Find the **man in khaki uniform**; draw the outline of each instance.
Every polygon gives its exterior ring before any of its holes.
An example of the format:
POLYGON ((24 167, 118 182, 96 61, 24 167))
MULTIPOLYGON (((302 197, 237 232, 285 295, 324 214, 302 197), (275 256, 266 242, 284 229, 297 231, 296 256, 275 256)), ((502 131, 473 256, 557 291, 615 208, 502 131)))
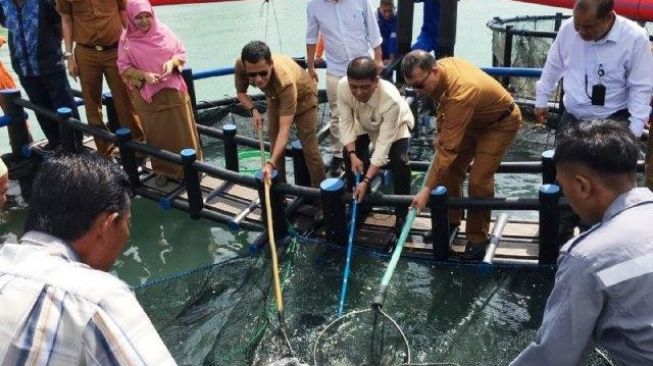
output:
POLYGON ((268 46, 260 41, 252 41, 242 48, 241 57, 235 64, 235 84, 238 100, 252 113, 254 128, 261 128, 264 119, 262 114, 256 108, 247 92, 249 85, 256 86, 266 94, 268 107, 267 116, 269 137, 272 147, 271 156, 264 169, 266 180, 270 177, 273 169, 278 170, 282 180, 285 181, 285 151, 293 121, 298 129, 298 137, 301 143, 312 186, 317 188, 325 178, 324 164, 321 158, 318 146, 316 127, 317 123, 317 91, 316 84, 307 71, 298 66, 292 58, 282 55, 272 55, 268 46))
MULTIPOLYGON (((125 17, 126 0, 57 0, 57 11, 61 14, 64 43, 65 48, 64 57, 67 61, 68 72, 74 78, 79 76, 88 123, 96 127, 107 130, 102 118, 102 108, 101 99, 103 75, 106 79, 113 98, 120 125, 131 130, 133 139, 137 141, 144 141, 144 134, 126 87, 121 78, 117 68, 117 48, 125 17), (73 54, 73 42, 75 43, 73 54)), ((96 138, 96 145, 99 153, 103 156, 109 157, 114 147, 110 143, 96 138)))
MULTIPOLYGON (((461 197, 462 184, 469 166, 472 162, 468 186, 469 197, 485 198, 494 196, 494 175, 498 168, 502 158, 513 140, 521 124, 521 115, 510 94, 495 80, 467 61, 456 58, 446 58, 436 61, 429 53, 419 50, 408 53, 402 61, 402 71, 407 81, 419 94, 432 97, 437 106, 437 132, 435 145, 436 155, 423 189, 414 197, 413 204, 420 210, 426 205, 431 191, 438 185, 446 186, 451 197, 461 197)), ((488 242, 488 235, 491 211, 487 209, 469 209, 466 225, 466 236, 468 240, 464 255, 470 259, 480 259, 483 255, 488 242)), ((449 214, 450 225, 460 224, 461 212, 457 209, 450 209, 449 214)))

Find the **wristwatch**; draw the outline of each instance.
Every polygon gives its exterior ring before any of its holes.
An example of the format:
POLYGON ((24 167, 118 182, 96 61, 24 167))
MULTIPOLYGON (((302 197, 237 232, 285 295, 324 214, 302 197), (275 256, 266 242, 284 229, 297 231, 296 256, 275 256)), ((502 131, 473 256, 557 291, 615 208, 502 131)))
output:
POLYGON ((67 60, 73 56, 72 52, 70 51, 67 51, 63 52, 63 57, 66 61, 67 60))

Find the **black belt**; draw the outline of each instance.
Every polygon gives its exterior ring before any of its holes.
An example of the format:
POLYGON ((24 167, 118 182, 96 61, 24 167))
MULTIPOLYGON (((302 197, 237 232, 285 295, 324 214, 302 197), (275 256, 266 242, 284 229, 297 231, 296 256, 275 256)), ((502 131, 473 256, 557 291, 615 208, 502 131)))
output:
POLYGON ((500 121, 506 118, 511 115, 515 107, 515 103, 513 101, 508 107, 499 117, 496 121, 500 121))
POLYGON ((102 45, 87 45, 79 43, 76 44, 78 45, 86 48, 93 49, 100 52, 105 51, 107 51, 115 49, 118 47, 118 43, 116 43, 109 45, 104 46, 102 45))

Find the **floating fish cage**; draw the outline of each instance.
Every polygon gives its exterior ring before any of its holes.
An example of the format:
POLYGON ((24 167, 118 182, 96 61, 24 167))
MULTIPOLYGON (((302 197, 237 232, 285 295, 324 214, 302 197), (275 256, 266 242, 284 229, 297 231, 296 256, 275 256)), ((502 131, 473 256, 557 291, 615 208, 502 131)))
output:
MULTIPOLYGON (((570 15, 564 15, 560 12, 550 16, 523 16, 504 19, 495 17, 486 24, 493 32, 492 41, 492 67, 517 67, 540 68, 544 66, 548 51, 554 40, 563 20, 568 19, 570 15)), ((503 85, 520 98, 535 100, 535 84, 537 80, 532 78, 510 77, 503 77, 501 80, 503 85)), ((554 94, 549 101, 558 102, 554 94)))

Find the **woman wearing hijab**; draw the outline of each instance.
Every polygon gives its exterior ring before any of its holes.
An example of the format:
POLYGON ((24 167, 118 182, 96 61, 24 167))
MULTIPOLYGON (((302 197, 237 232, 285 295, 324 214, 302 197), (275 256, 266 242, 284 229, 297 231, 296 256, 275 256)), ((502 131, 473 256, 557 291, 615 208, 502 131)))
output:
MULTIPOLYGON (((196 149, 198 161, 202 159, 202 153, 186 84, 181 74, 181 70, 186 60, 186 51, 179 39, 163 24, 158 21, 148 0, 129 0, 126 7, 128 24, 121 37, 118 50, 118 68, 132 91, 135 106, 141 118, 147 143, 154 146, 176 153, 185 148, 196 149)), ((154 180, 157 186, 164 187, 169 179, 183 179, 183 170, 181 166, 158 159, 151 158, 153 171, 159 176, 154 180)))

